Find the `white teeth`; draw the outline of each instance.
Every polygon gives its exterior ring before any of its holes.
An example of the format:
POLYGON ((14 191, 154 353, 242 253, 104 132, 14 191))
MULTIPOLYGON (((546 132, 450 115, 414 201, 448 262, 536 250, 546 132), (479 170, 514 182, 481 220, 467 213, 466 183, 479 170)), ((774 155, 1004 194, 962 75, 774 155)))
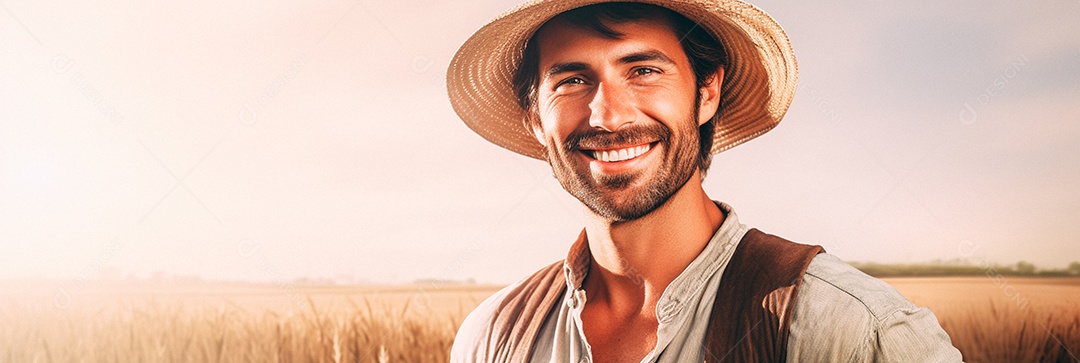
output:
POLYGON ((596 151, 592 151, 592 156, 596 159, 606 162, 615 162, 627 160, 635 158, 650 150, 651 145, 643 145, 634 147, 615 150, 596 151))

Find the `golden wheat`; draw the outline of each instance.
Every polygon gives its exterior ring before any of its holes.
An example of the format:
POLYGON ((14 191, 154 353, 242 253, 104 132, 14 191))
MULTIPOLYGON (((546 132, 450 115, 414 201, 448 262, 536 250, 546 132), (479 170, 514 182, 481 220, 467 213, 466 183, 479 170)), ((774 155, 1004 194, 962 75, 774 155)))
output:
POLYGON ((949 333, 954 345, 960 350, 967 362, 1076 362, 1080 348, 1080 278, 1003 278, 999 276, 983 277, 911 278, 885 279, 918 305, 929 307, 937 316, 944 330, 949 333))
POLYGON ((446 361, 457 328, 464 316, 491 289, 484 289, 476 297, 469 289, 409 287, 388 292, 375 289, 321 288, 310 287, 287 293, 282 289, 268 288, 237 292, 217 291, 205 292, 206 287, 189 287, 159 288, 152 293, 101 291, 96 286, 63 307, 42 297, 6 296, 0 305, 0 362, 439 362, 446 361))
MULTIPOLYGON (((49 293, 7 293, 0 302, 0 362, 446 362, 456 329, 466 314, 498 287, 425 287, 375 288, 310 286, 285 289, 280 286, 208 285, 138 287, 81 286, 69 304, 58 304, 49 293)), ((930 306, 968 362, 1017 361, 1074 362, 1080 347, 1080 279, 1014 279, 1006 282, 985 278, 912 278, 887 280, 919 305, 930 306)), ((21 290, 0 284, 5 292, 21 290)))

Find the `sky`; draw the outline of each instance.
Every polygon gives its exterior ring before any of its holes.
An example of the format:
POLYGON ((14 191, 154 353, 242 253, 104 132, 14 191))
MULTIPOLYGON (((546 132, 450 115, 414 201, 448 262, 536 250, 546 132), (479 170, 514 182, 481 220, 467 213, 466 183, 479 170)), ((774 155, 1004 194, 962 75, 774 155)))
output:
MULTIPOLYGON (((582 227, 582 206, 560 188, 546 163, 513 154, 475 136, 453 113, 445 92, 445 69, 456 48, 474 31, 518 2, 514 1, 233 1, 64 3, 48 0, 0 2, 0 279, 43 278, 67 280, 164 275, 267 282, 306 278, 401 284, 419 279, 471 279, 487 283, 509 283, 562 258, 582 227)), ((755 1, 789 33, 799 62, 800 88, 782 124, 766 135, 716 156, 704 186, 711 198, 731 204, 743 223, 801 243, 819 244, 844 260, 900 263, 959 260, 980 264, 1032 262, 1041 267, 1060 268, 1080 257, 1080 65, 1080 1, 999 2, 922 0, 902 3, 755 1)))

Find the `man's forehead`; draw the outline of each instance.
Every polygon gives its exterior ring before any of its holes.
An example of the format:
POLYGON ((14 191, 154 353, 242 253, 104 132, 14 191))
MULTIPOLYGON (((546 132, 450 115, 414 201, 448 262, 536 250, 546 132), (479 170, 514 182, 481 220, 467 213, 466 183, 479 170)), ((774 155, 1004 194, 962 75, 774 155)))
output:
POLYGON ((679 40, 669 22, 662 19, 650 18, 624 20, 603 24, 600 32, 594 27, 574 23, 562 18, 555 17, 538 30, 536 36, 533 40, 537 42, 536 49, 541 67, 558 62, 581 61, 575 58, 587 58, 598 55, 601 47, 607 48, 614 47, 615 51, 607 61, 611 61, 624 63, 654 59, 674 63, 674 59, 685 57, 679 40))
POLYGON ((654 14, 634 19, 622 19, 616 20, 599 17, 584 19, 577 17, 568 17, 566 13, 562 13, 545 22, 535 33, 535 38, 541 38, 548 37, 554 34, 562 34, 584 32, 610 39, 621 39, 627 35, 620 30, 624 28, 647 27, 654 31, 676 34, 670 17, 659 14, 654 14))

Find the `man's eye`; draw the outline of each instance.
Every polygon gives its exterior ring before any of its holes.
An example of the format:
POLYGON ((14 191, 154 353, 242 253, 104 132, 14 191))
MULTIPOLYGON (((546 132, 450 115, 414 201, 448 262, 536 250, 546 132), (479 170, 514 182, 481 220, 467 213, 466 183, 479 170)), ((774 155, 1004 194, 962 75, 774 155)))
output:
POLYGON ((636 68, 634 71, 634 75, 637 76, 646 76, 660 73, 657 69, 651 68, 636 68))
POLYGON ((584 80, 579 77, 572 77, 562 81, 557 84, 557 87, 565 85, 573 85, 584 84, 585 82, 584 80))

